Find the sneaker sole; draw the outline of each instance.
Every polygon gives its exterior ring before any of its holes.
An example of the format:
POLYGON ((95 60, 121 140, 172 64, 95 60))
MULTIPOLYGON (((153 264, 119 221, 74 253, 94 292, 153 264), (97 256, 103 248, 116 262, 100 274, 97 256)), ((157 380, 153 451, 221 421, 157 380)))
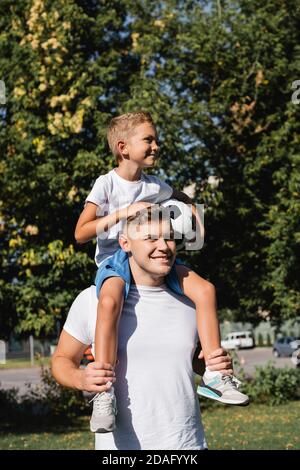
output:
POLYGON ((90 427, 90 431, 94 433, 108 433, 113 432, 116 428, 117 427, 110 428, 112 429, 101 428, 97 428, 95 429, 90 427))
POLYGON ((244 402, 233 400, 226 399, 226 400, 221 397, 217 395, 213 395, 213 392, 211 391, 208 392, 205 388, 201 387, 198 386, 197 390, 197 394, 200 396, 214 400, 219 402, 225 404, 240 406, 245 406, 249 405, 250 401, 249 399, 245 400, 244 402))

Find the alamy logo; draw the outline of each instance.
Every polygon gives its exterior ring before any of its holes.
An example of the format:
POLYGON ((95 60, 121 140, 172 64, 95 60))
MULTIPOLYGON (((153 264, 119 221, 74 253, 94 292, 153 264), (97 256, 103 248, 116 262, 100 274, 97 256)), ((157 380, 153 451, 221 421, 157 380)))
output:
POLYGON ((2 80, 0 80, 0 104, 6 104, 6 93, 5 82, 2 80))
POLYGON ((292 89, 293 89, 297 90, 292 94, 292 96, 291 100, 293 104, 297 104, 296 105, 300 103, 300 80, 295 80, 292 84, 292 89))
MULTIPOLYGON (((111 225, 112 229, 100 225, 96 228, 98 240, 117 239, 123 231, 126 224, 126 232, 131 239, 144 239, 151 238, 156 239, 160 233, 159 225, 162 220, 169 222, 164 228, 164 237, 175 240, 177 252, 183 249, 188 251, 199 250, 203 247, 204 241, 204 204, 194 204, 194 211, 191 206, 175 200, 171 199, 160 204, 152 204, 151 207, 137 211, 135 216, 125 216, 122 223, 117 220, 117 215, 115 221, 111 225), (127 224, 124 223, 127 218, 127 224)), ((108 215, 106 206, 100 206, 97 211, 98 218, 108 215)))

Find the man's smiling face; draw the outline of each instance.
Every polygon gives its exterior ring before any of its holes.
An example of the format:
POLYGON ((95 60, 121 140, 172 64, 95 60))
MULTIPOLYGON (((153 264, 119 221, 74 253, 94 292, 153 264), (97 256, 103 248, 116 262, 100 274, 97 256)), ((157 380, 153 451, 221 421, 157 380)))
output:
POLYGON ((162 277, 166 276, 170 271, 175 260, 176 254, 176 246, 170 221, 166 220, 153 220, 140 225, 130 225, 125 236, 127 242, 124 250, 130 252, 133 262, 141 269, 151 275, 162 277))

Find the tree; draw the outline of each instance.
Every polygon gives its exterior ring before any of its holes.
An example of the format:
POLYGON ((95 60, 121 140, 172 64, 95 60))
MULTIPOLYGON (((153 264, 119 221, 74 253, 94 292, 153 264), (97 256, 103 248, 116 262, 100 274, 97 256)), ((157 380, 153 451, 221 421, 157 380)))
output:
POLYGON ((105 127, 118 99, 124 100, 128 90, 128 70, 135 71, 135 59, 127 53, 131 41, 124 25, 126 14, 124 2, 82 1, 19 0, 13 3, 4 0, 0 6, 1 35, 0 40, 1 71, 6 85, 8 99, 2 114, 1 147, 4 151, 1 163, 1 266, 2 270, 0 308, 6 313, 2 317, 4 331, 9 332, 14 323, 19 331, 33 331, 37 334, 50 334, 58 320, 63 319, 75 295, 93 281, 94 270, 92 245, 83 250, 74 249, 73 233, 76 219, 83 205, 84 199, 94 179, 113 165, 113 158, 108 154, 105 139, 105 127))
POLYGON ((299 106, 291 103, 292 85, 299 71, 299 27, 300 7, 295 0, 269 0, 262 4, 257 0, 216 1, 170 0, 154 3, 147 0, 127 1, 72 0, 66 3, 61 0, 19 0, 13 3, 3 0, 0 5, 0 68, 6 87, 7 103, 2 106, 0 136, 3 154, 0 167, 1 233, 1 326, 8 333, 15 324, 19 330, 49 334, 57 321, 62 322, 75 295, 92 280, 94 271, 92 243, 83 248, 74 246, 73 233, 75 222, 93 180, 113 167, 114 162, 108 151, 105 136, 106 125, 113 115, 142 108, 150 111, 158 125, 162 147, 160 163, 157 173, 179 189, 196 182, 196 201, 205 203, 206 242, 203 251, 183 255, 188 262, 217 285, 221 317, 228 311, 233 319, 260 322, 259 310, 269 310, 272 321, 299 315, 299 106))
MULTIPOLYGON (((207 242, 202 252, 191 257, 194 266, 218 286, 220 306, 224 313, 228 308, 235 312, 236 319, 259 322, 258 309, 269 310, 273 321, 299 314, 299 192, 299 108, 291 103, 291 85, 299 71, 299 23, 300 9, 297 2, 268 1, 263 4, 259 1, 241 0, 234 2, 189 2, 191 8, 187 18, 170 38, 170 46, 163 66, 164 74, 163 80, 168 81, 169 96, 175 99, 174 113, 181 116, 185 142, 189 144, 189 152, 182 152, 174 163, 172 154, 163 159, 163 166, 179 185, 196 182, 198 200, 206 203, 206 226, 207 242), (216 189, 208 184, 210 175, 217 177, 219 185, 216 189)), ((181 151, 183 137, 179 134, 181 151)))

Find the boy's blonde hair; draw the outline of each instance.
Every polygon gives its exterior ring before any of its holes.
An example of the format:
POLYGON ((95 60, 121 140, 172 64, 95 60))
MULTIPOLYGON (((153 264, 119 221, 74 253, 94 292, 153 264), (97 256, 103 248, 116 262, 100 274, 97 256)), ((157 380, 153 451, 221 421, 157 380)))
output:
POLYGON ((127 113, 116 117, 111 120, 107 132, 107 138, 109 146, 111 151, 115 157, 118 164, 121 158, 117 145, 118 141, 122 140, 126 140, 137 126, 146 122, 150 123, 155 127, 152 117, 150 113, 145 111, 137 111, 139 112, 127 113))

